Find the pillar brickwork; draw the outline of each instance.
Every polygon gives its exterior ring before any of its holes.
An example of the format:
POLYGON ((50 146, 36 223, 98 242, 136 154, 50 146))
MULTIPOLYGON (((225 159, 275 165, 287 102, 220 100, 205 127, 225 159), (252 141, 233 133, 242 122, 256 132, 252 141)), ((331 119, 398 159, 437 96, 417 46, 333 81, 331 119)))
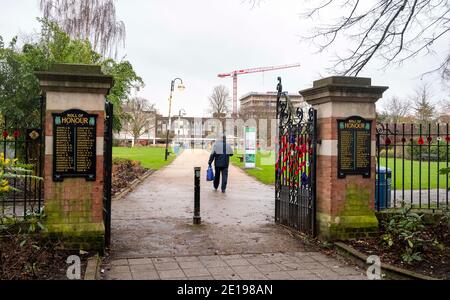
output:
POLYGON ((103 249, 105 228, 103 221, 103 195, 104 161, 103 157, 104 143, 105 98, 113 82, 113 78, 102 73, 99 66, 56 64, 48 72, 36 72, 42 90, 45 95, 45 135, 44 188, 45 210, 47 217, 46 230, 49 235, 61 241, 65 248, 79 248, 87 250, 98 249, 103 249), (89 181, 84 178, 66 178, 62 181, 55 181, 53 176, 54 164, 54 115, 74 109, 84 111, 89 114, 97 116, 96 135, 96 144, 95 181, 89 181))
POLYGON ((381 98, 387 87, 372 86, 370 78, 340 77, 331 77, 314 82, 314 87, 300 92, 303 96, 306 102, 317 110, 318 118, 318 137, 320 141, 317 156, 317 194, 316 205, 318 234, 320 238, 328 240, 346 239, 365 236, 378 230, 378 222, 374 212, 376 167, 376 102, 381 98), (361 117, 372 122, 371 139, 371 178, 365 178, 361 175, 349 175, 345 178, 338 178, 338 155, 340 150, 338 146, 338 121, 355 116, 361 117))

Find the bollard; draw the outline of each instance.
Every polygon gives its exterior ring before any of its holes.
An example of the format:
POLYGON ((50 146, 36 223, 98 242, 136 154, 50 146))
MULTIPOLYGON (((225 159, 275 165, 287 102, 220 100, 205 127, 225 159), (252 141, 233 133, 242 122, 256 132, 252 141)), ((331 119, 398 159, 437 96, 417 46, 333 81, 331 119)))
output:
POLYGON ((195 169, 194 167, 195 175, 195 186, 194 205, 194 216, 193 221, 194 225, 199 225, 201 224, 200 207, 200 183, 201 173, 201 169, 200 167, 196 167, 195 169))

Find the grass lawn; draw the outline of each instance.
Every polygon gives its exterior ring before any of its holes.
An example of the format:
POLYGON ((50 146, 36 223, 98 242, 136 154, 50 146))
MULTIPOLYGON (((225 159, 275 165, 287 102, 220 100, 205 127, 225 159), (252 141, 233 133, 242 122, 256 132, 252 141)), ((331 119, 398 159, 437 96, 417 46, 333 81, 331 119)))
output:
POLYGON ((169 164, 174 160, 176 156, 174 154, 170 155, 167 163, 165 160, 165 148, 138 147, 137 148, 117 147, 113 147, 113 158, 121 158, 128 159, 141 162, 142 166, 149 169, 157 170, 169 164))
MULTIPOLYGON (((274 152, 270 152, 258 152, 256 159, 256 169, 245 169, 245 172, 265 184, 275 184, 275 156, 274 152)), ((244 168, 244 163, 240 163, 239 156, 243 156, 243 154, 237 154, 232 157, 231 161, 233 165, 238 166, 236 167, 244 168)))
MULTIPOLYGON (((392 175, 392 189, 401 189, 403 185, 403 172, 404 174, 404 185, 405 189, 411 189, 411 184, 414 190, 418 190, 421 182, 421 189, 427 189, 429 183, 432 190, 438 188, 438 177, 439 179, 439 188, 446 189, 447 175, 439 175, 439 169, 446 168, 446 163, 440 163, 438 168, 438 162, 430 162, 430 167, 428 166, 428 162, 424 162, 405 160, 404 169, 402 159, 398 159, 388 158, 388 167, 394 172, 394 165, 396 165, 396 170, 392 175), (419 181, 419 173, 420 169, 422 176, 421 181, 419 181), (411 170, 413 171, 412 182, 411 181, 411 170), (428 173, 430 170, 430 180, 428 180, 428 173)), ((381 166, 386 166, 386 158, 381 158, 381 166)))
MULTIPOLYGON (((415 161, 405 160, 404 170, 402 164, 402 159, 398 159, 388 158, 388 167, 394 172, 394 164, 396 164, 396 173, 392 175, 392 189, 402 189, 402 185, 407 190, 411 189, 411 184, 414 190, 418 190, 420 188, 419 175, 419 170, 422 174, 421 183, 421 189, 427 189, 429 184, 431 189, 435 189, 438 188, 438 177, 439 179, 439 188, 446 189, 447 175, 439 175, 439 170, 446 167, 446 163, 440 163, 438 168, 437 162, 430 162, 430 180, 428 180, 428 162, 423 162, 415 161), (413 171, 413 176, 411 181, 411 167, 413 171), (404 185, 402 176, 404 171, 404 185)), ((257 168, 245 170, 246 173, 254 177, 265 184, 275 184, 275 173, 274 166, 275 156, 269 152, 258 152, 257 157, 257 168)), ((245 165, 239 161, 239 157, 243 154, 238 154, 232 157, 232 164, 243 169, 245 165)), ((386 159, 381 157, 381 166, 386 166, 386 159)))

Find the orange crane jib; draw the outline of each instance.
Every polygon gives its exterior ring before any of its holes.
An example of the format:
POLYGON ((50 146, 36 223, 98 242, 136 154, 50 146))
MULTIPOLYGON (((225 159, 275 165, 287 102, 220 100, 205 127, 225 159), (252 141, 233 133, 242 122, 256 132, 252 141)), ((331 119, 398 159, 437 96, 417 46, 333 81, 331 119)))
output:
POLYGON ((284 69, 294 68, 302 66, 299 64, 292 64, 290 65, 277 66, 269 67, 254 68, 250 69, 238 70, 228 73, 219 74, 218 77, 221 78, 233 77, 233 117, 237 117, 237 77, 238 75, 242 75, 256 73, 272 71, 284 69))

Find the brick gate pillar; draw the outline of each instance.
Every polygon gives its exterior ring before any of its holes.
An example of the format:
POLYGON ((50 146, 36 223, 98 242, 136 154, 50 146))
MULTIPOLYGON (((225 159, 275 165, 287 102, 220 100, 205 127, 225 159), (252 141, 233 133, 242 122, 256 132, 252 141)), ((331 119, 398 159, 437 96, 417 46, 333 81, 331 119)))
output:
MULTIPOLYGON (((65 248, 92 250, 103 249, 105 228, 103 221, 103 167, 105 104, 105 97, 109 92, 113 82, 113 78, 102 73, 100 66, 80 65, 56 64, 48 72, 36 72, 42 90, 45 95, 45 150, 44 173, 44 186, 45 212, 47 216, 46 229, 50 237, 60 240, 65 248), (95 135, 84 149, 77 151, 84 151, 88 148, 96 150, 91 151, 88 165, 92 167, 90 178, 72 176, 83 168, 78 165, 79 170, 70 170, 70 166, 65 166, 64 158, 59 160, 63 161, 63 167, 59 166, 58 173, 63 169, 67 169, 67 178, 62 175, 56 175, 55 152, 65 151, 64 136, 60 141, 58 146, 54 144, 55 124, 60 124, 62 117, 55 121, 55 114, 61 114, 69 111, 82 111, 91 116, 87 124, 92 125, 96 118, 95 129, 90 133, 95 135)), ((75 152, 80 149, 78 145, 73 147, 75 152)), ((78 141, 73 143, 85 143, 87 141, 78 141)), ((77 168, 72 160, 72 167, 77 168)), ((81 156, 87 153, 76 153, 81 156)), ((89 126, 85 123, 80 126, 89 126)), ((73 159, 68 155, 68 160, 73 159)), ((75 118, 73 122, 79 122, 75 118)))
POLYGON ((318 235, 321 239, 330 240, 345 239, 369 235, 378 229, 378 221, 374 212, 376 167, 375 155, 376 139, 376 103, 388 88, 384 87, 372 86, 370 78, 344 77, 331 77, 314 82, 313 88, 301 91, 305 101, 316 109, 318 114, 318 137, 320 142, 317 155, 317 186, 316 213, 318 235), (345 120, 351 117, 360 117, 372 124, 371 131, 369 129, 370 141, 367 139, 370 154, 366 154, 367 162, 371 162, 370 171, 370 178, 366 178, 362 175, 348 175, 344 178, 338 175, 338 157, 340 149, 338 147, 338 120, 345 120))

